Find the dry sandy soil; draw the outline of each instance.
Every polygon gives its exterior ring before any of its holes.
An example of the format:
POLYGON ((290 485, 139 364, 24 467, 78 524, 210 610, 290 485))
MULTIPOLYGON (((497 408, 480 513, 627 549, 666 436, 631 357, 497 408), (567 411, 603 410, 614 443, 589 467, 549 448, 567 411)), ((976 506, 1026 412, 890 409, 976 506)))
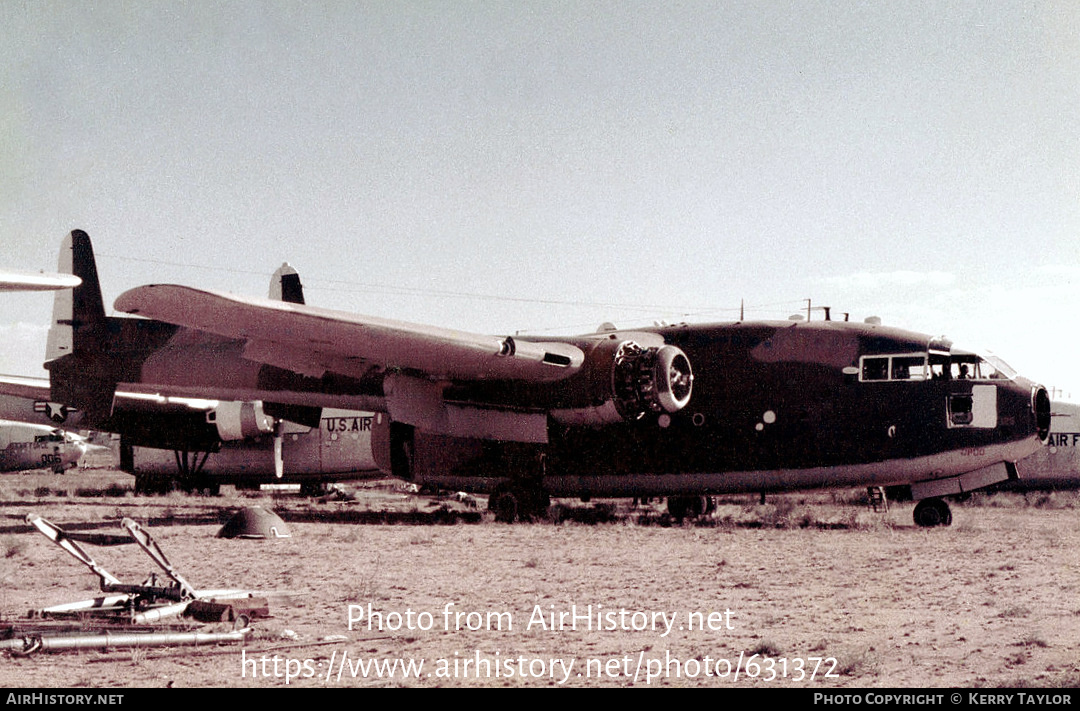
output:
MULTIPOLYGON (((217 517, 244 505, 272 506, 285 516, 317 512, 334 521, 346 510, 426 511, 443 506, 465 511, 461 503, 373 488, 362 491, 359 501, 311 503, 294 496, 152 497, 90 497, 82 490, 130 481, 111 471, 56 476, 43 474, 12 475, 0 480, 0 612, 8 624, 25 616, 26 610, 94 596, 98 582, 87 570, 22 522, 33 511, 59 524, 96 523, 115 533, 120 515, 145 522, 171 561, 196 587, 241 587, 274 593, 271 619, 260 620, 244 646, 67 652, 0 657, 0 684, 6 687, 182 687, 523 686, 898 687, 1080 687, 1080 499, 1074 494, 992 496, 954 505, 954 525, 926 531, 911 524, 911 504, 899 504, 883 515, 836 494, 775 497, 762 507, 753 497, 725 499, 708 525, 664 526, 660 515, 619 502, 617 521, 592 525, 575 521, 504 525, 491 520, 451 525, 368 525, 332 522, 291 522, 292 538, 262 541, 217 539, 217 517), (360 665, 399 663, 390 674, 360 665), (404 676, 403 663, 422 664, 417 675, 404 676)), ((155 567, 136 546, 87 547, 96 560, 126 582, 141 581, 155 567)))

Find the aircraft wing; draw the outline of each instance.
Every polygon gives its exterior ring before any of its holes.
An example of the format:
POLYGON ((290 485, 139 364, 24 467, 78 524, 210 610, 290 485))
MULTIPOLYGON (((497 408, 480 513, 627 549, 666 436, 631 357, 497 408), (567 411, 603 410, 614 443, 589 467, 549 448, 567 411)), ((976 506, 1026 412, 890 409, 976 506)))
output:
POLYGON ((5 270, 0 270, 0 291, 36 291, 66 289, 78 286, 82 282, 79 277, 67 274, 5 270))
POLYGON ((48 400, 50 393, 50 384, 48 378, 7 375, 0 375, 0 394, 32 400, 48 400))
POLYGON ((27 423, 48 425, 71 424, 68 420, 70 410, 62 404, 50 402, 50 384, 48 379, 19 376, 0 375, 0 419, 27 423))
POLYGON ((244 358, 316 377, 327 371, 358 377, 380 372, 409 372, 433 381, 481 381, 509 379, 530 382, 549 382, 565 378, 580 370, 586 356, 580 348, 563 342, 539 342, 484 335, 396 321, 268 299, 245 297, 175 285, 147 285, 123 292, 114 304, 118 310, 189 328, 246 341, 244 358))

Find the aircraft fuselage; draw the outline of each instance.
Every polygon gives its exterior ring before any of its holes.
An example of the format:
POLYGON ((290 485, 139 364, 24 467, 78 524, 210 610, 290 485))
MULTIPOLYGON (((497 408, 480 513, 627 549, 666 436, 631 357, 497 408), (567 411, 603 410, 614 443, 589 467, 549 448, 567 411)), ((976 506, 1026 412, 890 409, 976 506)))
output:
POLYGON ((0 422, 0 471, 17 471, 47 468, 60 472, 77 465, 84 449, 60 432, 55 432, 50 429, 26 424, 9 422, 0 422))
MULTIPOLYGON (((947 479, 1022 458, 1036 450, 1047 425, 1036 416, 1036 402, 1046 391, 969 353, 951 351, 950 344, 896 329, 835 322, 785 322, 673 327, 659 330, 666 342, 682 349, 694 367, 693 399, 682 411, 597 427, 550 424, 550 442, 535 452, 543 458, 544 488, 553 495, 668 495, 880 485, 947 479)), ((522 447, 413 432, 414 476, 420 482, 461 489, 480 489, 476 472, 490 475, 499 464, 522 458, 522 447)), ((524 400, 528 393, 494 392, 490 399, 524 400)), ((982 477, 955 485, 974 489, 982 477)), ((574 389, 570 381, 556 387, 574 389)))
POLYGON ((534 444, 426 433, 423 427, 390 426, 381 377, 358 379, 327 372, 316 378, 244 359, 244 342, 139 319, 108 319, 106 332, 93 336, 96 346, 51 362, 53 398, 92 413, 109 411, 110 402, 100 402, 103 382, 131 389, 322 407, 347 407, 375 412, 373 453, 383 469, 413 481, 464 490, 487 490, 528 461, 541 461, 544 488, 552 495, 656 495, 905 484, 949 480, 944 488, 931 488, 926 495, 958 493, 1006 478, 1004 466, 1037 450, 1050 425, 1047 392, 1007 368, 928 336, 882 326, 836 322, 751 322, 679 326, 560 339, 590 352, 600 352, 612 341, 645 333, 683 350, 693 368, 693 394, 681 411, 611 422, 602 400, 604 371, 584 371, 551 383, 502 382, 443 384, 442 397, 474 408, 528 414, 548 412, 547 442, 534 444), (94 373, 93 387, 87 387, 79 373, 94 373), (951 480, 978 471, 973 478, 951 480))
MULTIPOLYGON (((282 478, 276 478, 272 436, 266 435, 251 439, 223 442, 218 450, 207 454, 198 471, 208 484, 250 485, 269 484, 321 483, 360 479, 379 475, 371 451, 371 430, 375 415, 371 413, 327 409, 323 413, 318 427, 307 428, 283 422, 282 441, 282 478)), ((135 447, 124 469, 139 477, 171 477, 177 474, 176 453, 158 448, 135 447)))

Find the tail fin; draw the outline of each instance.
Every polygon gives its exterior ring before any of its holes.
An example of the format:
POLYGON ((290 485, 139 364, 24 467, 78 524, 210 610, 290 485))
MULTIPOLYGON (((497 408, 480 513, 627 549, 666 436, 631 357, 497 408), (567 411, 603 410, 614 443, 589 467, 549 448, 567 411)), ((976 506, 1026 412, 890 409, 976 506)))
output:
POLYGON ((270 299, 299 304, 305 304, 303 289, 298 272, 286 262, 273 274, 270 285, 269 294, 270 299))
POLYGON ((73 230, 64 240, 61 246, 58 271, 81 277, 82 283, 70 291, 57 292, 54 303, 53 322, 49 332, 45 367, 50 371, 51 400, 84 410, 88 421, 98 422, 107 417, 111 411, 116 382, 115 377, 110 371, 106 345, 109 338, 109 323, 105 314, 93 251, 88 235, 80 230, 73 230))
POLYGON ((74 230, 64 238, 60 251, 58 271, 80 277, 83 283, 73 289, 56 292, 54 299, 53 322, 48 335, 46 361, 50 361, 75 352, 76 345, 81 345, 81 341, 97 338, 106 323, 106 316, 90 237, 84 231, 74 230))
MULTIPOLYGON (((292 303, 305 304, 303 289, 298 272, 286 262, 272 275, 269 291, 269 299, 292 303)), ((263 402, 263 412, 279 420, 287 420, 311 428, 320 427, 322 407, 296 405, 289 405, 272 402, 263 402)))

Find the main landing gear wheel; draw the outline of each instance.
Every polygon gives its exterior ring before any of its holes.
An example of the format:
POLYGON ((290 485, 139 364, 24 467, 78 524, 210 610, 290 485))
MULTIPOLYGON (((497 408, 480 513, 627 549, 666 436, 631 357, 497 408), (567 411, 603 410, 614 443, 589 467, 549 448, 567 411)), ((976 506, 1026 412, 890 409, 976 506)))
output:
POLYGON ((680 522, 686 518, 695 519, 715 511, 715 502, 713 498, 708 496, 669 496, 667 503, 668 512, 676 521, 680 522))
POLYGON ((919 501, 914 510, 913 516, 915 524, 921 527, 949 526, 952 522, 952 515, 949 506, 942 498, 928 498, 919 501))
POLYGON ((175 489, 172 477, 137 474, 135 476, 134 492, 136 496, 151 495, 164 495, 175 489))
POLYGON ((496 522, 511 523, 518 519, 518 501, 517 497, 512 490, 506 488, 497 490, 489 497, 488 507, 494 514, 496 522))
POLYGON ((316 481, 314 482, 302 482, 300 485, 300 492, 302 496, 311 497, 318 497, 327 495, 330 491, 329 486, 324 482, 316 481))
POLYGON ((545 515, 550 504, 550 496, 541 488, 522 485, 499 484, 489 497, 488 508, 494 513, 496 521, 500 522, 511 523, 515 521, 531 521, 534 517, 541 518, 545 515))

